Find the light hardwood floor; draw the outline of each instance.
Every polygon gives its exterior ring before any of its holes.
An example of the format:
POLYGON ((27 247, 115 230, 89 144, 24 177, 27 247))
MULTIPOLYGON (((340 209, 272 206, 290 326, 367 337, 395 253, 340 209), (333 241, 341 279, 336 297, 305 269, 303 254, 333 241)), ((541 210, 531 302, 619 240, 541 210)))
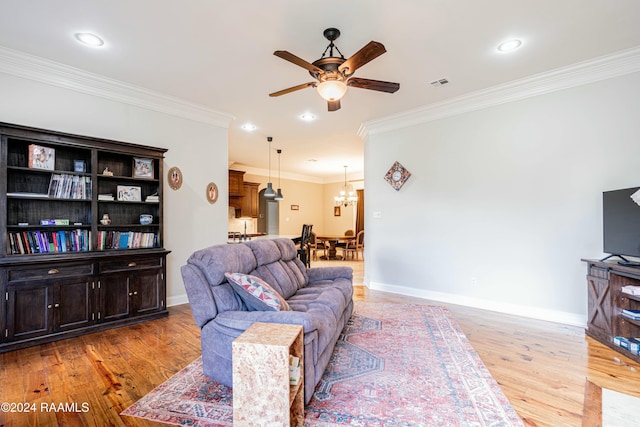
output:
MULTIPOLYGON (((188 305, 169 307, 170 317, 7 353, 0 354, 0 402, 28 403, 36 412, 22 413, 0 412, 0 427, 45 426, 154 426, 164 425, 130 417, 120 417, 119 413, 194 360, 200 353, 199 331, 193 323, 188 305), (61 405, 69 405, 66 410, 58 410, 61 405)), ((598 414, 597 399, 584 399, 588 381, 599 386, 640 397, 640 365, 585 336, 581 328, 540 321, 447 304, 449 309, 479 355, 527 426, 582 426, 598 426, 594 417, 583 418, 583 413, 598 414)), ((348 264, 354 268, 355 300, 415 304, 439 304, 426 300, 370 290, 362 286, 363 262, 332 262, 328 265, 348 264)), ((312 262, 312 266, 327 265, 322 262, 312 262)))

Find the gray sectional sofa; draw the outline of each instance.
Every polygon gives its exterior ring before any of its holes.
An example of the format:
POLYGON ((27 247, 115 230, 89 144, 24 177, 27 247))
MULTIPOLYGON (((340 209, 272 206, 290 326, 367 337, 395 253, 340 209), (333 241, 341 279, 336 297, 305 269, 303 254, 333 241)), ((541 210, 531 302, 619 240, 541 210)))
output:
POLYGON ((207 376, 228 386, 232 386, 232 341, 255 322, 298 324, 303 326, 304 340, 305 403, 308 403, 328 363, 337 340, 353 311, 353 301, 352 268, 343 266, 314 268, 307 268, 297 257, 296 247, 291 239, 279 238, 270 240, 255 240, 237 244, 226 244, 213 246, 194 252, 180 269, 195 322, 201 329, 201 337, 204 372, 207 376), (225 273, 246 273, 264 280, 287 301, 290 311, 259 311, 246 304, 238 291, 228 283, 225 273))

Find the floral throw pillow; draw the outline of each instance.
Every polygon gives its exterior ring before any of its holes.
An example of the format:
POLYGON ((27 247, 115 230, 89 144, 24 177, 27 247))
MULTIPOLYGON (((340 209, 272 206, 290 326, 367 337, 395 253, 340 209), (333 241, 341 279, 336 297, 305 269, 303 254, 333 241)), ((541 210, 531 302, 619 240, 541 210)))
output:
POLYGON ((258 277, 246 274, 226 272, 225 276, 236 292, 249 308, 254 311, 289 311, 290 307, 284 298, 280 295, 267 283, 258 277))

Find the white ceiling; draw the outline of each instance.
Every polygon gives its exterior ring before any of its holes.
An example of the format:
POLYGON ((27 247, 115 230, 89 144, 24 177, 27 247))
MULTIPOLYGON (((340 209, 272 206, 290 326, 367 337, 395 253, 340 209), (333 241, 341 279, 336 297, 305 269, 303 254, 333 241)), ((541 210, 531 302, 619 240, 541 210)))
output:
MULTIPOLYGON (((282 148, 282 174, 299 174, 323 180, 340 179, 347 164, 350 175, 362 174, 364 143, 356 134, 362 123, 600 56, 640 45, 640 1, 634 0, 361 0, 234 0, 1 0, 0 5, 0 45, 166 94, 234 116, 229 129, 229 162, 264 169, 268 168, 266 136, 273 136, 272 149, 282 148), (354 76, 401 83, 395 95, 350 87, 338 112, 328 112, 325 103, 312 87, 273 99, 269 93, 313 80, 306 70, 273 55, 274 50, 286 50, 310 62, 320 58, 328 43, 322 32, 329 27, 336 27, 343 33, 335 43, 346 58, 373 39, 384 44, 388 52, 357 70, 354 76), (95 32, 107 42, 103 48, 88 48, 77 43, 72 35, 79 31, 95 32), (523 47, 509 55, 495 51, 498 43, 514 36, 523 40, 523 47), (308 124, 298 118, 304 112, 314 113, 318 119, 308 124), (447 77, 449 85, 433 88, 428 82, 447 77), (246 122, 255 123, 257 130, 249 134, 239 127, 246 122)), ((275 153, 271 165, 278 167, 275 153)))

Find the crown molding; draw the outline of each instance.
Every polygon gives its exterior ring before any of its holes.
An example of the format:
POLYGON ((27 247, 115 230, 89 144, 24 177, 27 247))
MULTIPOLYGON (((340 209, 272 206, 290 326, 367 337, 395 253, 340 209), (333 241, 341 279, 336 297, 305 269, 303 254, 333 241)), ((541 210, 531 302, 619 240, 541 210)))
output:
POLYGON ((404 128, 448 117, 562 90, 636 72, 640 71, 640 46, 614 53, 535 75, 457 97, 379 119, 366 122, 358 130, 357 135, 364 139, 370 135, 404 128))
POLYGON ((366 123, 360 125, 358 130, 355 134, 363 140, 367 140, 369 133, 366 123))
POLYGON ((227 129, 234 116, 214 110, 154 91, 85 71, 59 63, 0 46, 0 72, 79 92, 179 117, 220 127, 227 129))
MULTIPOLYGON (((295 181, 305 182, 317 184, 323 184, 344 183, 344 175, 338 175, 330 177, 320 177, 308 175, 292 173, 283 171, 281 174, 281 179, 287 179, 295 181)), ((253 167, 241 164, 242 163, 233 163, 229 165, 229 169, 242 171, 249 174, 259 176, 268 177, 269 173, 268 169, 253 167)), ((348 182, 352 183, 362 181, 364 180, 362 172, 348 176, 348 182)), ((277 185, 278 175, 278 170, 272 170, 271 173, 272 183, 277 185)))
MULTIPOLYGON (((288 179, 292 180, 320 184, 324 184, 322 178, 306 175, 287 172, 282 171, 280 175, 281 179, 288 179)), ((237 163, 229 166, 229 169, 243 171, 248 174, 269 177, 269 169, 253 167, 237 163)), ((272 170, 271 175, 272 183, 277 184, 278 174, 278 170, 272 170)))

